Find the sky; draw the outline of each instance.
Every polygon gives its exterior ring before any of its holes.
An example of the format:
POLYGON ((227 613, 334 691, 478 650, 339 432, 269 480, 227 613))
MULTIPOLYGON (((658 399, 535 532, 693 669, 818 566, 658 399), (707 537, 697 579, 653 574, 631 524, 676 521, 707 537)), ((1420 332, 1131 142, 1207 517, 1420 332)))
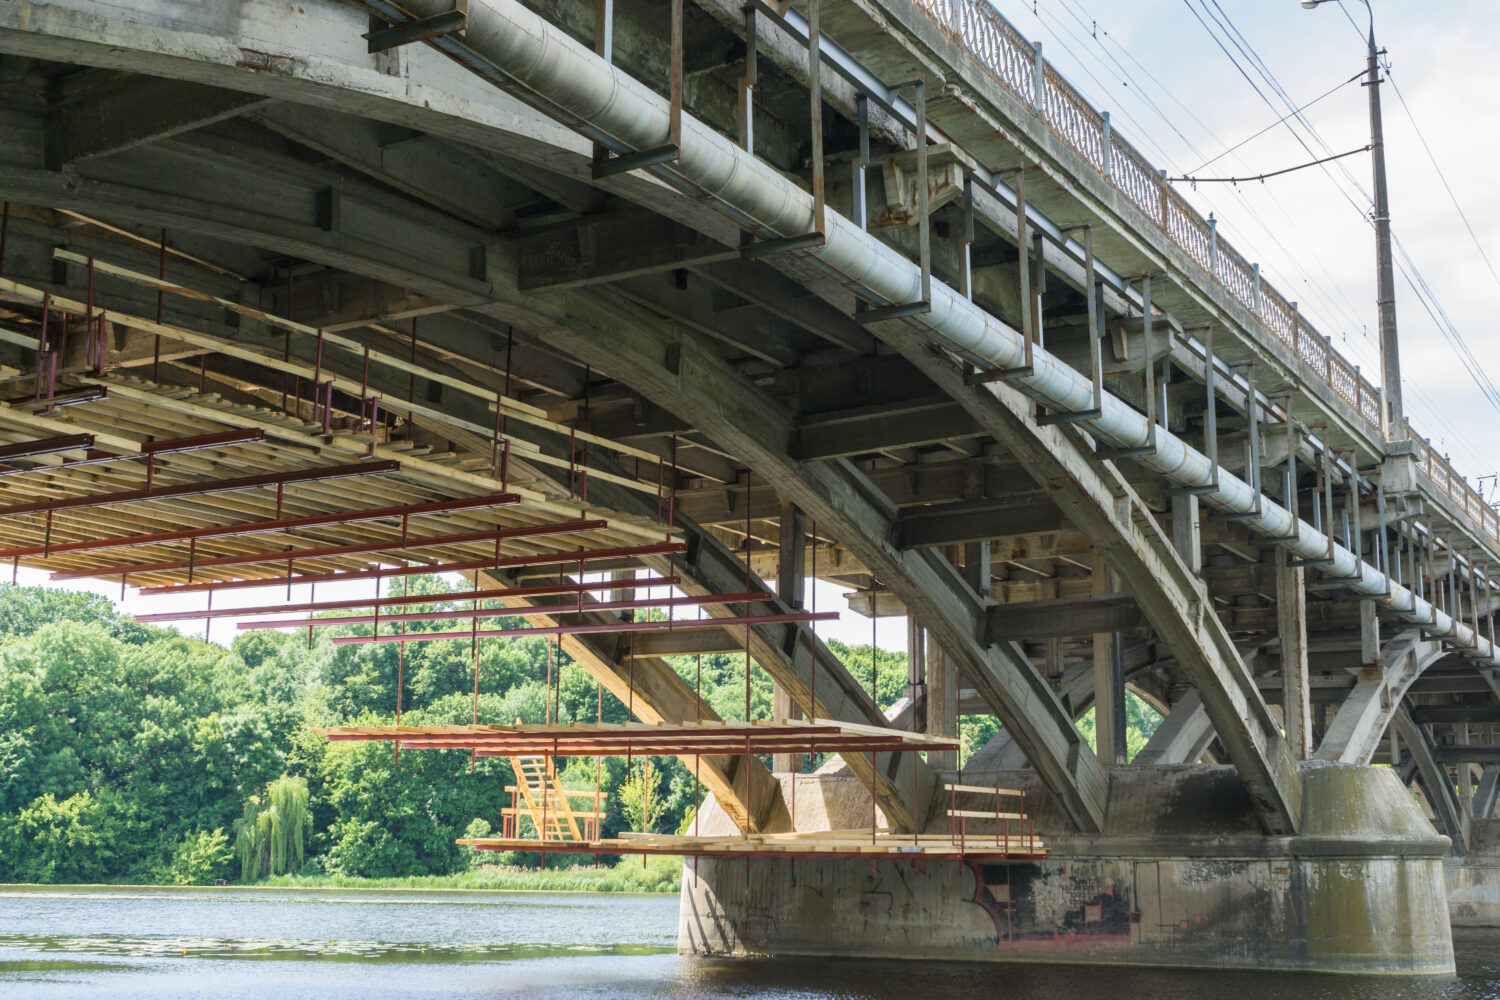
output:
MULTIPOLYGON (((123 601, 118 583, 95 580, 50 581, 48 572, 21 566, 16 574, 16 582, 24 586, 45 586, 103 595, 128 615, 201 610, 207 606, 204 593, 142 597, 136 589, 128 586, 123 601)), ((850 591, 843 586, 820 581, 816 589, 816 600, 809 607, 820 612, 841 611, 840 620, 813 622, 817 634, 824 639, 836 639, 854 647, 872 642, 872 621, 848 610, 844 595, 850 591)), ((375 589, 372 580, 325 585, 310 596, 308 586, 295 586, 292 592, 292 602, 331 601, 369 598, 375 589)), ((220 592, 213 603, 215 609, 272 605, 284 600, 286 590, 280 586, 220 592)), ((875 643, 884 650, 905 651, 907 640, 905 618, 881 618, 876 624, 875 643)), ((213 619, 206 638, 226 647, 237 634, 236 619, 213 619)), ((193 638, 205 638, 204 620, 192 619, 178 622, 161 623, 161 627, 170 628, 193 638)), ((451 575, 453 590, 462 590, 467 585, 459 576, 451 575)), ((657 588, 648 595, 653 599, 669 596, 665 588, 657 588)), ((697 617, 691 609, 678 611, 677 618, 697 617)), ((288 617, 304 618, 301 612, 288 617)))
MULTIPOLYGON (((1368 13, 1360 0, 1331 2, 1309 11, 1287 0, 990 0, 1026 37, 1042 41, 1044 54, 1096 108, 1110 111, 1113 127, 1170 176, 1254 176, 1362 147, 1370 141, 1367 91, 1358 81, 1338 87, 1365 68, 1368 13), (1322 96, 1303 115, 1327 144, 1327 151, 1299 127, 1312 155, 1278 118, 1322 96), (1293 102, 1287 106, 1256 70, 1254 56, 1293 102), (1206 167, 1206 163, 1269 126, 1269 131, 1206 167), (1239 31, 1232 42, 1223 23, 1239 31)), ((1491 0, 1372 1, 1377 43, 1387 50, 1391 83, 1381 87, 1393 230, 1483 370, 1500 383, 1500 341, 1494 336, 1492 303, 1500 286, 1500 190, 1491 179, 1500 142, 1500 92, 1487 77, 1500 36, 1500 5, 1491 0), (1423 137, 1494 269, 1486 262, 1423 148, 1423 137)), ((1215 212, 1219 233, 1252 261, 1373 382, 1380 382, 1373 228, 1366 219, 1372 187, 1369 155, 1361 153, 1330 164, 1247 185, 1201 184, 1181 191, 1202 213, 1215 212)), ((1472 483, 1500 469, 1500 411, 1480 389, 1398 269, 1396 288, 1405 409, 1418 433, 1430 439, 1472 483)), ((1482 484, 1487 499, 1497 499, 1492 479, 1482 484)))
MULTIPOLYGON (((1334 153, 1359 148, 1369 141, 1367 94, 1358 82, 1339 86, 1364 69, 1366 8, 1356 0, 1305 10, 1293 0, 990 0, 1098 108, 1110 111, 1114 128, 1171 176, 1245 176, 1296 166, 1327 152, 1302 129, 1313 155, 1276 119, 1317 99, 1303 114, 1334 153), (1262 99, 1203 24, 1232 24, 1240 38, 1216 37, 1272 103, 1262 99), (1259 75, 1250 52, 1293 102, 1288 106, 1259 75), (1248 138, 1244 145, 1205 167, 1205 163, 1248 138)), ((1494 335, 1491 304, 1500 288, 1500 186, 1490 180, 1500 146, 1500 91, 1486 79, 1500 35, 1500 4, 1492 0, 1430 0, 1420 3, 1373 0, 1377 41, 1387 50, 1392 85, 1382 86, 1393 229, 1482 369, 1500 382, 1500 339, 1494 335), (1422 144, 1424 139, 1453 192, 1450 197, 1422 144), (1452 199, 1474 229, 1472 238, 1452 199)), ((1246 186, 1204 185, 1182 192, 1202 213, 1215 212, 1221 234, 1307 315, 1374 382, 1379 376, 1373 232, 1365 216, 1371 184, 1368 155, 1361 155, 1246 186)), ((1406 411, 1413 424, 1473 482, 1500 469, 1500 412, 1462 366, 1452 346, 1398 271, 1397 298, 1406 411)), ((841 621, 818 624, 819 634, 856 645, 870 641, 870 621, 846 612, 841 621)), ((124 605, 131 613, 197 607, 192 598, 142 600, 131 590, 124 605)), ((905 649, 905 619, 882 619, 877 630, 881 648, 905 649)), ((816 594, 819 610, 843 609, 843 588, 823 583, 816 594)), ((368 584, 322 589, 319 599, 366 596, 368 584)), ((69 583, 119 599, 117 585, 69 583)), ((211 637, 226 642, 234 628, 221 620, 211 637)), ((22 569, 21 583, 41 583, 46 574, 22 569)), ((242 593, 220 600, 259 603, 267 597, 242 593)), ((202 636, 202 624, 189 622, 181 630, 202 636)), ((1488 497, 1496 496, 1491 479, 1480 484, 1488 497)))

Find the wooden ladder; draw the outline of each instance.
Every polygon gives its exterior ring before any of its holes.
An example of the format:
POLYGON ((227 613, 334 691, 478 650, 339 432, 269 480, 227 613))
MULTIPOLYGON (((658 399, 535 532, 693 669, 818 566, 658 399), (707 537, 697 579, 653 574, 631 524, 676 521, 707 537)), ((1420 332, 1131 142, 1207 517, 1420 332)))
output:
POLYGON ((570 800, 582 797, 594 799, 596 792, 564 789, 549 755, 531 755, 509 757, 518 784, 505 787, 512 795, 511 806, 504 812, 504 831, 507 836, 519 836, 519 817, 530 816, 540 840, 577 841, 596 839, 601 812, 596 801, 592 810, 575 810, 570 800))

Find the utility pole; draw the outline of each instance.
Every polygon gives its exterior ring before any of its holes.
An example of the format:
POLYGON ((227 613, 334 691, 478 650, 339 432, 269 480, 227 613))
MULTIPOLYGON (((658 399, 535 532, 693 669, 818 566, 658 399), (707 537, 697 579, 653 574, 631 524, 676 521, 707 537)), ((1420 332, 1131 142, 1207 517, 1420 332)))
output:
POLYGON ((1374 219, 1376 231, 1382 384, 1386 412, 1382 414, 1386 440, 1395 441, 1405 438, 1393 269, 1393 253, 1379 86, 1378 52, 1374 36, 1372 15, 1368 41, 1368 86, 1374 189, 1374 219))
MULTIPOLYGON (((1382 388, 1385 411, 1382 415, 1382 429, 1387 442, 1405 440, 1405 425, 1402 398, 1394 282, 1393 252, 1379 87, 1379 53, 1374 34, 1373 10, 1368 0, 1361 0, 1369 14, 1367 77, 1365 84, 1369 92, 1370 139, 1372 159, 1378 281, 1377 298, 1379 313, 1382 388)), ((1330 0, 1300 0, 1304 8, 1313 9, 1330 0)))

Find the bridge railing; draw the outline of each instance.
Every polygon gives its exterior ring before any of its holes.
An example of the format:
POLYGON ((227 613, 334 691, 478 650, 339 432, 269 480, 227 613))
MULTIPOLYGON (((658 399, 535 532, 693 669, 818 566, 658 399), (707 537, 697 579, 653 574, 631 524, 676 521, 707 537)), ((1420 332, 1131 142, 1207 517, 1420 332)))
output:
MULTIPOLYGON (((924 12, 965 46, 990 76, 1027 105, 1062 140, 1132 202, 1299 358, 1360 416, 1377 438, 1381 438, 1381 391, 1333 348, 1332 343, 1301 316, 1297 306, 1261 280, 1259 269, 1218 235, 1213 219, 1205 220, 1147 159, 1110 127, 1107 115, 1091 106, 1042 56, 1041 51, 985 0, 912 0, 924 12)), ((1500 544, 1500 519, 1475 490, 1407 426, 1408 438, 1418 443, 1422 467, 1436 491, 1454 501, 1493 540, 1500 544)))

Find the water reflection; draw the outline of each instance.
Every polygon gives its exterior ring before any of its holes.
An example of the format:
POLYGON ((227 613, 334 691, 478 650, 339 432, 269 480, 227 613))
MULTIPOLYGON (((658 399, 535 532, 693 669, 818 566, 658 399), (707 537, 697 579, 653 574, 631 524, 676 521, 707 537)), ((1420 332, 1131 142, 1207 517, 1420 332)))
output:
POLYGON ((975 996, 1045 1000, 1147 997, 1164 1000, 1500 1000, 1500 931, 1460 930, 1456 937, 1460 973, 1455 978, 1378 978, 1029 965, 805 959, 706 961, 675 956, 676 897, 494 893, 129 890, 0 890, 0 996, 44 1000, 89 996, 210 998, 257 997, 380 1000, 386 998, 618 997, 681 1000, 752 997, 773 1000, 886 1000, 975 996))

